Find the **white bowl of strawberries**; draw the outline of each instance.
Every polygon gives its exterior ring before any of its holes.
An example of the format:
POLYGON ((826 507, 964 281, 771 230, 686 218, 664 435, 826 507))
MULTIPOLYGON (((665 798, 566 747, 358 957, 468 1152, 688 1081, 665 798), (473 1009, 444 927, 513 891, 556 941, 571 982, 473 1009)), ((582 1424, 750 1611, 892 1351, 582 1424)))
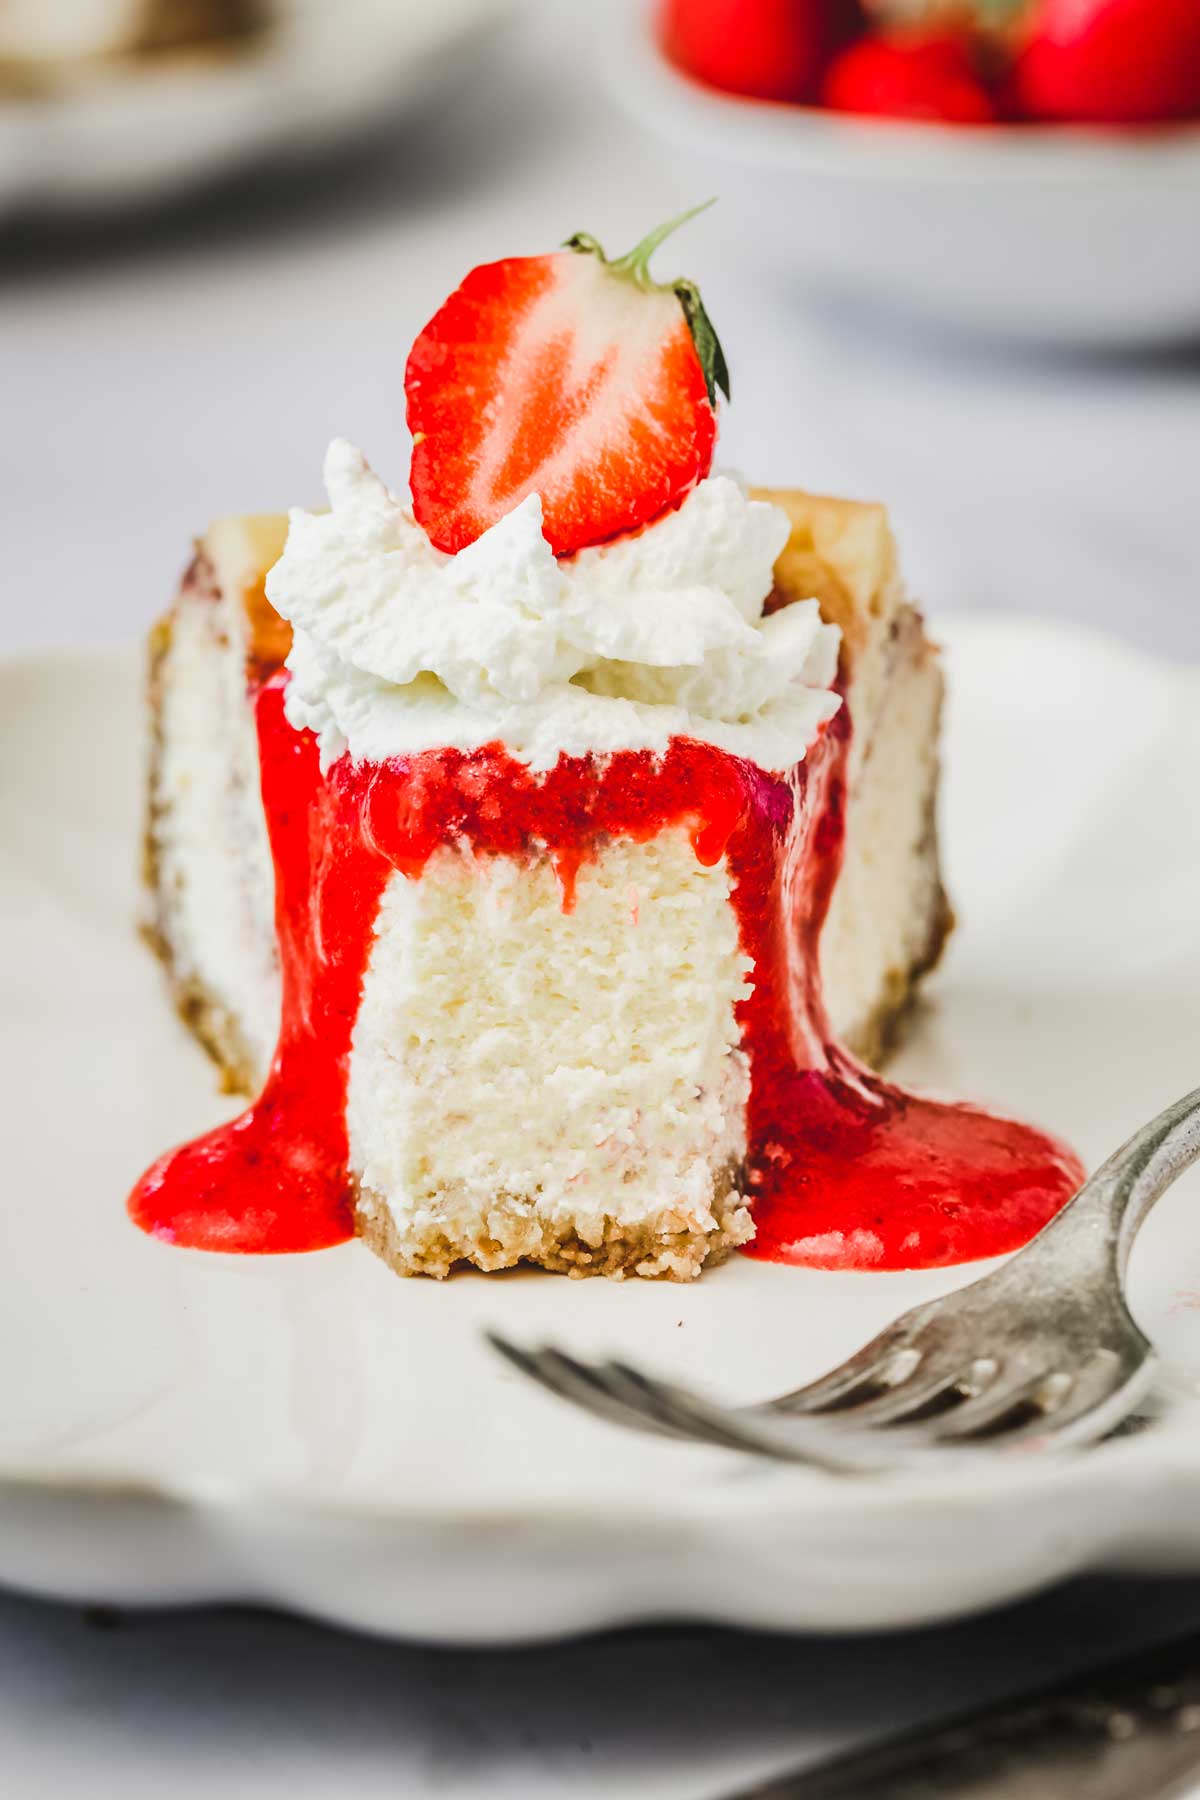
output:
POLYGON ((807 289, 895 304, 926 317, 1006 336, 1087 346, 1145 345, 1200 338, 1200 0, 656 0, 626 0, 621 43, 608 42, 619 91, 643 121, 705 162, 764 256, 779 258, 807 289))

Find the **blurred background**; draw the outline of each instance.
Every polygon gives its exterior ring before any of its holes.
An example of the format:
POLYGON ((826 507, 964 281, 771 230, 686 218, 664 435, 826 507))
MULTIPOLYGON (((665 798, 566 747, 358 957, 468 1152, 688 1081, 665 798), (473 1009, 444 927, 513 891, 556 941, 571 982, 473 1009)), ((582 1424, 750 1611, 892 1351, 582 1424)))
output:
MULTIPOLYGON (((0 649, 135 639, 168 602, 194 536, 215 515, 319 502, 322 451, 335 432, 354 439, 396 488, 408 473, 402 369, 411 338, 471 265, 592 232, 615 254, 688 204, 719 197, 662 256, 700 281, 729 358, 734 398, 723 417, 720 458, 753 480, 887 500, 910 584, 932 615, 983 608, 1069 620, 1179 660, 1200 657, 1200 89, 1200 6, 1193 0, 1071 0, 1072 39, 1055 0, 882 0, 869 10, 828 0, 364 0, 0 0, 0 649)), ((11 1598, 0 1601, 0 1742, 16 1793, 124 1792, 331 1793, 335 1772, 354 1768, 353 1792, 706 1792, 817 1749, 1071 1669, 1104 1638, 1109 1652, 1200 1621, 1200 1595, 1093 1584, 978 1626, 838 1647, 696 1631, 650 1634, 504 1658, 361 1644, 297 1624, 235 1614, 114 1624, 11 1598), (673 1723, 647 1720, 656 1693, 673 1723)))

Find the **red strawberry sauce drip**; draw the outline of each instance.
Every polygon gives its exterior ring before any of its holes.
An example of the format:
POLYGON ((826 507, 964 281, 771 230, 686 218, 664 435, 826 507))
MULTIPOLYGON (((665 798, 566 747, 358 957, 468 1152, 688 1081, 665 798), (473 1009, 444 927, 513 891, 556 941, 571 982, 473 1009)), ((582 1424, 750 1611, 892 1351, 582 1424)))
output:
POLYGON ((606 759, 565 759, 538 777, 496 744, 468 753, 442 749, 377 766, 341 758, 323 776, 313 736, 293 731, 284 716, 282 676, 258 696, 258 719, 263 789, 276 870, 276 915, 283 983, 282 1034, 264 1093, 241 1117, 159 1160, 141 1179, 128 1204, 136 1224, 167 1241, 211 1250, 269 1252, 319 1249, 354 1235, 344 1114, 351 1039, 379 903, 394 869, 416 878, 438 846, 463 838, 481 853, 520 855, 536 842, 554 859, 567 909, 579 867, 610 836, 647 841, 668 827, 684 826, 702 863, 728 858, 743 947, 754 963, 753 990, 738 1010, 751 1063, 749 1187, 758 1234, 747 1253, 761 1259, 843 1268, 911 1268, 949 1264, 1014 1250, 1054 1215, 1074 1190, 1083 1171, 1069 1151, 1034 1129, 966 1107, 919 1098, 880 1080, 829 1041, 819 989, 816 947, 841 858, 847 722, 843 711, 787 780, 693 740, 673 740, 667 753, 620 752, 606 759))

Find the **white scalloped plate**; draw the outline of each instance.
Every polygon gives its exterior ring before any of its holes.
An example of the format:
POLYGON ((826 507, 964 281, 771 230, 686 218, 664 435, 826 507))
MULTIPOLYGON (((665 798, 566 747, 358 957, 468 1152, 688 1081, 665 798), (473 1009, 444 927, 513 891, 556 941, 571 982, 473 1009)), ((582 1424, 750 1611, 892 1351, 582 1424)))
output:
MULTIPOLYGON (((1171 1359, 1164 1417, 1140 1432, 1074 1458, 984 1459, 964 1472, 840 1480, 627 1434, 574 1413, 507 1373, 480 1343, 482 1326, 635 1356, 734 1398, 761 1396, 819 1370, 917 1298, 953 1285, 954 1276, 834 1275, 733 1261, 693 1286, 568 1281, 536 1273, 400 1282, 357 1243, 316 1255, 255 1261, 171 1250, 126 1224, 122 1199, 145 1161, 230 1108, 166 1004, 159 972, 135 936, 140 710, 138 657, 114 652, 28 657, 0 663, 1 1060, 8 1174, 0 1225, 0 1580, 39 1593, 124 1603, 216 1599, 264 1600, 371 1630, 450 1641, 523 1639, 668 1614, 783 1628, 879 1628, 941 1618, 1011 1598, 1085 1568, 1200 1569, 1200 1178, 1182 1181, 1148 1225, 1134 1264, 1134 1309, 1171 1359)), ((1047 624, 974 619, 947 629, 952 690, 946 805, 947 862, 962 926, 900 1072, 941 1088, 976 1093, 1062 1129, 1093 1161, 1198 1077, 1200 1010, 1200 679, 1101 639, 1047 624)))

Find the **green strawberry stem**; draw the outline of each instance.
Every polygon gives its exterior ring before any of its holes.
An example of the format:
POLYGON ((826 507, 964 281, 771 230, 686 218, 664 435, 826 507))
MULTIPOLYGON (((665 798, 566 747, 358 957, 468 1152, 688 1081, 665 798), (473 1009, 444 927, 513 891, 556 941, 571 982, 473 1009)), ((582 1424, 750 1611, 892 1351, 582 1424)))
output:
POLYGON ((565 241, 564 249, 594 256, 616 277, 629 281, 642 290, 674 293, 680 301, 704 375, 710 403, 715 405, 718 388, 728 401, 731 397, 728 368, 720 342, 702 301, 697 284, 683 277, 666 282, 655 282, 648 271, 650 259, 663 242, 683 225, 715 204, 715 197, 688 209, 651 231, 632 250, 616 260, 609 260, 596 238, 580 231, 565 241))
POLYGON ((686 210, 653 230, 636 245, 634 249, 610 265, 613 271, 629 277, 642 286, 653 288, 655 284, 649 276, 648 265, 650 258, 663 242, 685 224, 715 204, 715 196, 686 210))

